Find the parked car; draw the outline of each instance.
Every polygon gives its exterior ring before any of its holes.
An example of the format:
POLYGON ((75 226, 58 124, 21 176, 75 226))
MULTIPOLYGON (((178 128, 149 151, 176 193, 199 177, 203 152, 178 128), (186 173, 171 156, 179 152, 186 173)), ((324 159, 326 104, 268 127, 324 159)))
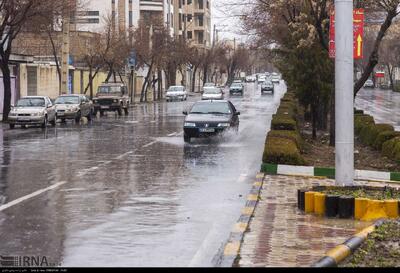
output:
POLYGON ((214 83, 210 82, 206 83, 205 83, 203 87, 215 87, 216 85, 214 83))
POLYGON ((218 134, 230 129, 238 131, 239 123, 239 119, 240 111, 239 113, 230 101, 225 100, 217 101, 209 100, 207 101, 200 101, 194 104, 189 112, 182 112, 186 116, 184 124, 184 141, 189 143, 192 138, 206 137, 218 134))
POLYGON ((168 90, 167 89, 166 98, 167 102, 171 101, 178 100, 182 101, 187 100, 187 92, 184 86, 170 86, 168 90))
POLYGON ((28 125, 41 125, 42 128, 46 128, 49 122, 52 126, 56 126, 56 112, 55 107, 49 97, 45 96, 28 96, 22 98, 18 100, 15 106, 13 106, 9 114, 9 118, 8 118, 10 129, 14 129, 16 125, 20 125, 24 127, 28 125))
POLYGON ((222 100, 224 96, 223 97, 223 93, 221 89, 216 87, 204 87, 202 96, 202 100, 222 100))
POLYGON ((267 79, 268 78, 264 75, 260 75, 258 78, 258 83, 262 83, 266 81, 267 79))
POLYGON ((244 87, 242 83, 235 83, 235 82, 230 86, 230 90, 229 88, 230 95, 232 95, 240 93, 240 95, 243 95, 244 91, 244 87))
POLYGON ((124 110, 126 116, 128 113, 130 102, 130 98, 128 92, 127 86, 122 83, 102 83, 98 88, 96 96, 93 100, 94 108, 94 113, 95 117, 99 111, 101 116, 107 111, 111 111, 113 112, 117 111, 120 116, 122 115, 122 110, 124 110))
POLYGON ((266 81, 262 83, 261 88, 261 93, 266 92, 272 92, 273 95, 274 93, 274 85, 272 81, 266 81))
POLYGON ((92 116, 94 111, 93 103, 84 95, 63 95, 58 97, 55 101, 56 111, 56 115, 57 119, 61 119, 62 122, 64 122, 68 119, 73 119, 78 123, 82 117, 86 117, 89 121, 92 120, 92 116))
POLYGON ((374 88, 375 86, 374 87, 374 82, 370 79, 368 79, 364 84, 364 88, 374 88))
POLYGON ((232 82, 235 83, 242 83, 244 82, 240 79, 236 79, 232 82))

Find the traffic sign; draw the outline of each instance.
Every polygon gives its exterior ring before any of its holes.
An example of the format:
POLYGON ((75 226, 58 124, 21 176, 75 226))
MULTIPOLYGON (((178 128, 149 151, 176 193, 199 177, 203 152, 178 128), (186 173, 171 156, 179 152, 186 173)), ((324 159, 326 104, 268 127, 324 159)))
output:
POLYGON ((128 65, 130 69, 135 69, 136 63, 136 53, 133 49, 130 53, 130 55, 128 61, 128 65))
MULTIPOLYGON (((353 9, 353 19, 354 41, 354 59, 363 59, 363 45, 364 23, 364 9, 353 9)), ((335 48, 335 14, 334 9, 332 9, 330 19, 330 29, 329 50, 329 54, 330 58, 335 58, 336 53, 335 48)))

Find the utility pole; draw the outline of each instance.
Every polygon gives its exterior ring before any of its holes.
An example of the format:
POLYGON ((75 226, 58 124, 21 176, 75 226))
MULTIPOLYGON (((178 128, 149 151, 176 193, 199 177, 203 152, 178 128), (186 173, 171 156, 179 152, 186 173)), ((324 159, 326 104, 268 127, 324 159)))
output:
POLYGON ((336 166, 336 185, 354 185, 354 111, 353 82, 354 78, 353 69, 354 64, 353 53, 353 0, 335 0, 335 27, 336 31, 335 40, 336 49, 335 68, 335 104, 336 136, 336 152, 335 156, 336 166))
POLYGON ((68 94, 69 92, 69 62, 70 40, 70 12, 68 8, 65 15, 64 15, 62 27, 62 44, 61 65, 61 82, 60 95, 63 93, 68 94))

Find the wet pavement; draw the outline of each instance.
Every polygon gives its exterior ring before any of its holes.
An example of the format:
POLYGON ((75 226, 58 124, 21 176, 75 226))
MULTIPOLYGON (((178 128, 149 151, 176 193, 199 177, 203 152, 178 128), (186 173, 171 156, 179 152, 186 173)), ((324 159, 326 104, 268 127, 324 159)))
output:
POLYGON ((400 115, 398 114, 400 110, 400 93, 389 90, 376 89, 363 89, 357 94, 355 102, 355 107, 365 111, 365 113, 372 115, 374 118, 376 123, 384 123, 391 124, 395 127, 396 131, 400 131, 400 115))
MULTIPOLYGON (((309 267, 323 257, 327 251, 342 243, 359 231, 373 223, 344 219, 318 217, 311 214, 307 214, 297 209, 297 189, 320 185, 334 185, 335 181, 330 179, 323 179, 289 176, 271 176, 267 175, 264 180, 260 198, 249 226, 249 230, 245 234, 242 246, 240 250, 238 266, 243 267, 309 267)), ((356 185, 387 186, 387 183, 357 181, 356 185)))
POLYGON ((89 266, 110 267, 133 266, 212 266, 217 262, 233 225, 239 216, 261 161, 265 137, 272 117, 286 88, 281 82, 275 95, 261 95, 259 85, 247 84, 244 98, 237 97, 230 99, 241 113, 239 134, 210 139, 195 140, 190 144, 184 144, 182 128, 184 118, 182 111, 199 99, 199 95, 191 95, 188 102, 164 102, 136 105, 132 108, 128 117, 118 117, 111 113, 90 123, 77 124, 69 123, 46 129, 35 128, 8 130, 4 124, 0 126, 0 255, 46 256, 49 262, 63 266, 89 266))

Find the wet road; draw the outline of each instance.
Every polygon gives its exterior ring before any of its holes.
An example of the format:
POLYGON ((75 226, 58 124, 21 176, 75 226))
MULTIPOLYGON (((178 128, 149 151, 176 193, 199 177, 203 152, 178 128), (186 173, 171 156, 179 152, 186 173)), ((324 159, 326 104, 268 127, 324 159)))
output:
POLYGON ((372 115, 377 123, 386 123, 391 124, 395 127, 397 131, 400 131, 400 115, 398 114, 400 110, 400 93, 394 92, 390 90, 372 89, 362 89, 357 95, 355 103, 355 107, 363 110, 368 114, 372 115))
POLYGON ((67 267, 78 266, 120 267, 125 266, 212 266, 216 264, 231 230, 238 218, 261 162, 263 145, 270 121, 286 88, 282 82, 278 87, 275 95, 261 95, 257 84, 246 84, 245 98, 231 98, 232 102, 241 113, 239 134, 210 139, 196 140, 189 144, 184 144, 182 128, 184 118, 182 111, 199 99, 199 95, 191 96, 188 102, 159 103, 135 105, 128 117, 119 118, 111 113, 88 124, 77 125, 70 123, 43 131, 39 128, 9 130, 3 125, 0 129, 0 255, 46 256, 48 262, 67 267))

